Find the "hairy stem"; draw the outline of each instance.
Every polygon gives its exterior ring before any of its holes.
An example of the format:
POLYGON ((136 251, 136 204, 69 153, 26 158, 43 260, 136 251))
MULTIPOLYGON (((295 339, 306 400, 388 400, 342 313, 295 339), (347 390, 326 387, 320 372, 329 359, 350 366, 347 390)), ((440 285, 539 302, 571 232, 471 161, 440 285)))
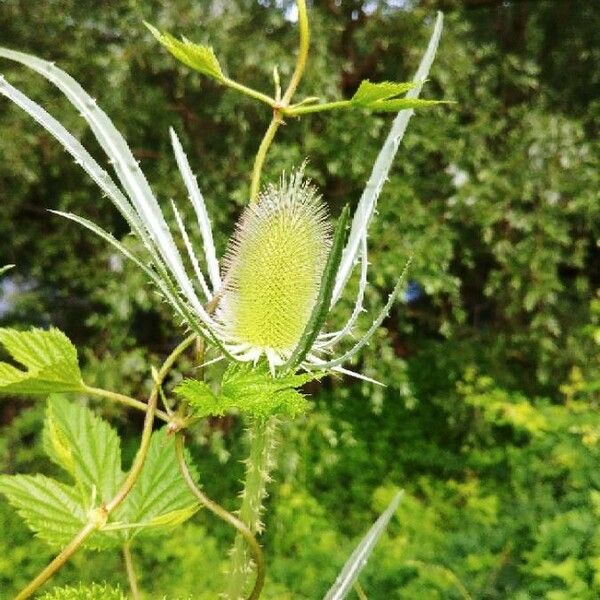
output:
POLYGON ((138 583, 133 563, 132 555, 130 545, 129 543, 125 543, 123 547, 123 556, 128 579, 133 600, 140 600, 141 597, 138 583))
POLYGON ((163 364, 156 378, 155 383, 148 401, 142 434, 142 440, 135 457, 133 465, 127 477, 121 487, 109 502, 93 511, 88 522, 83 527, 53 560, 16 596, 14 600, 24 600, 31 597, 33 593, 53 576, 57 571, 61 569, 91 534, 105 524, 111 512, 115 510, 123 501, 129 493, 140 475, 148 451, 160 385, 163 381, 177 359, 195 340, 196 336, 194 334, 189 336, 171 352, 163 364))
POLYGON ((299 35, 299 49, 294 72, 286 90, 280 102, 274 106, 272 119, 260 145, 254 163, 251 180, 250 199, 251 204, 257 200, 260 186, 261 175, 267 152, 282 121, 281 116, 283 111, 289 104, 299 84, 305 69, 308 55, 310 40, 310 34, 306 4, 306 0, 296 0, 298 11, 299 35))
POLYGON ((197 498, 199 502, 221 519, 234 527, 245 540, 249 547, 252 553, 256 568, 256 578, 254 586, 247 600, 258 600, 263 587, 265 576, 265 563, 262 550, 250 528, 241 520, 205 495, 201 489, 195 483, 185 459, 184 446, 184 438, 182 434, 178 434, 176 441, 176 453, 181 473, 188 486, 197 498))
MULTIPOLYGON (((272 417, 266 420, 260 419, 255 420, 249 428, 250 446, 250 454, 246 462, 246 474, 244 490, 242 492, 242 503, 239 517, 252 533, 260 533, 263 529, 261 518, 263 507, 263 501, 267 495, 266 486, 270 479, 270 475, 275 463, 274 455, 277 420, 272 417)), ((239 533, 234 543, 230 561, 229 582, 225 597, 231 600, 238 600, 244 596, 244 592, 252 569, 252 561, 250 557, 243 537, 239 533)))

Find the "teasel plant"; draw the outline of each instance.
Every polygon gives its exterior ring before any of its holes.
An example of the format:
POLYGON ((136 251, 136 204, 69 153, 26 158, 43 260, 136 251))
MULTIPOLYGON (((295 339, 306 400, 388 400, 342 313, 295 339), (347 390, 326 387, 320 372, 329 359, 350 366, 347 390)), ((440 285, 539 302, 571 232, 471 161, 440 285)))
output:
MULTIPOLYGON (((299 49, 292 78, 283 92, 275 69, 275 92, 271 97, 226 76, 213 50, 147 25, 152 34, 174 57, 192 69, 265 105, 273 117, 258 148, 250 178, 249 203, 242 213, 223 257, 217 257, 210 218, 193 169, 175 130, 169 130, 174 156, 196 218, 195 224, 185 223, 179 207, 169 202, 176 228, 170 229, 160 205, 126 141, 90 95, 73 78, 49 61, 1 47, 0 56, 31 68, 59 89, 86 120, 114 170, 117 182, 58 120, 0 76, 0 94, 21 107, 61 144, 117 208, 140 243, 137 252, 82 215, 53 211, 98 235, 143 270, 188 335, 159 368, 152 368, 153 387, 147 403, 84 383, 73 344, 58 330, 20 332, 0 328, 0 343, 25 370, 0 362, 0 393, 44 395, 74 392, 101 397, 146 412, 140 445, 130 472, 122 473, 115 432, 87 409, 67 403, 62 396, 50 396, 43 441, 49 457, 66 471, 74 482, 72 489, 42 476, 0 476, 0 489, 38 535, 61 550, 52 562, 16 596, 20 600, 33 596, 82 546, 96 548, 121 546, 133 598, 140 598, 131 549, 134 539, 145 532, 179 525, 203 505, 237 530, 224 598, 259 598, 265 579, 265 559, 256 537, 262 532, 263 503, 275 462, 276 433, 279 420, 304 413, 308 403, 299 389, 308 381, 341 374, 380 384, 345 365, 371 341, 401 291, 406 264, 384 306, 358 341, 352 335, 363 312, 368 276, 368 227, 413 110, 440 103, 418 98, 435 56, 442 29, 442 14, 438 13, 428 46, 412 82, 362 82, 351 99, 324 102, 312 97, 292 102, 306 67, 311 35, 305 0, 298 0, 299 49), (289 170, 277 183, 261 186, 261 174, 269 148, 284 120, 326 111, 363 110, 397 113, 353 215, 346 206, 335 221, 315 186, 305 177, 303 164, 289 170), (249 450, 239 512, 231 514, 203 493, 185 447, 185 431, 201 418, 223 415, 235 409, 245 417, 248 428, 249 450), (163 384, 176 361, 193 346, 203 374, 216 361, 228 363, 218 387, 200 378, 185 379, 175 389, 177 408, 166 402, 163 384), (359 277, 353 311, 340 329, 330 331, 326 326, 329 313, 336 307, 354 270, 359 277), (51 496, 59 498, 64 514, 44 520, 51 496), (156 475, 157 465, 172 465, 165 482, 156 475), (191 226, 201 234, 202 251, 192 245, 191 226), (101 446, 113 460, 100 462, 94 452, 101 446), (153 433, 154 419, 165 421, 165 429, 153 433), (163 496, 153 496, 153 484, 163 488, 163 496), (347 350, 338 349, 350 337, 353 341, 347 350)), ((352 588, 369 554, 402 499, 399 492, 356 549, 325 598, 340 599, 352 588)))

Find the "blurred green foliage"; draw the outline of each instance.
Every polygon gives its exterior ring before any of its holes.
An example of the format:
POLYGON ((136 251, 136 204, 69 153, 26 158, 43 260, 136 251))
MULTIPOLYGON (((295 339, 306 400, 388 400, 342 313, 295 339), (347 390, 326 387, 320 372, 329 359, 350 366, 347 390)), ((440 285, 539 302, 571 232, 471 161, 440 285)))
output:
MULTIPOLYGON (((598 243, 600 231, 599 73, 600 12, 587 1, 415 0, 411 2, 314 0, 310 13, 313 30, 311 60, 301 92, 326 98, 351 97, 361 80, 406 80, 411 76, 426 42, 434 8, 446 9, 446 28, 427 90, 429 97, 452 99, 458 103, 421 112, 413 119, 381 201, 370 239, 369 309, 378 309, 410 253, 414 255, 409 292, 356 365, 367 375, 386 382, 385 388, 339 379, 308 384, 315 409, 283 428, 279 468, 268 505, 264 542, 269 562, 266 598, 320 598, 355 545, 399 486, 408 494, 360 580, 370 598, 594 599, 600 597, 600 313, 598 243)), ((292 71, 297 32, 286 17, 293 2, 264 0, 151 1, 115 0, 108 5, 64 0, 4 0, 0 5, 0 44, 57 61, 89 90, 126 135, 160 199, 184 198, 168 142, 169 124, 182 135, 211 213, 221 251, 247 198, 252 160, 270 116, 264 107, 190 71, 159 48, 142 21, 213 46, 225 72, 254 87, 270 90, 272 67, 277 64, 284 81, 292 71)), ((0 265, 17 264, 0 283, 0 318, 4 326, 57 325, 80 346, 86 381, 143 397, 151 384, 146 364, 169 351, 182 334, 136 268, 121 261, 102 241, 44 210, 48 207, 82 214, 122 237, 127 232, 117 213, 52 140, 15 106, 0 102, 0 265)), ((391 117, 351 112, 292 120, 280 131, 265 165, 268 180, 309 158, 308 170, 336 215, 346 202, 356 203, 391 117)), ((133 550, 147 597, 215 598, 233 534, 203 511, 159 544, 140 541, 133 550)), ((235 509, 244 452, 241 421, 231 416, 206 422, 191 446, 206 493, 235 509)), ((58 472, 43 456, 41 438, 44 402, 16 399, 0 403, 0 469, 8 473, 58 472)), ((2 499, 0 506, 0 598, 11 598, 52 556, 2 499)), ((37 76, 4 62, 0 71, 57 116, 94 152, 98 150, 80 118, 37 76)), ((55 584, 101 581, 127 586, 118 552, 81 553, 57 576, 55 584)), ((93 402, 94 406, 121 431, 126 461, 135 451, 141 415, 93 402)), ((350 293, 338 317, 352 306, 350 293)), ((183 364, 173 382, 187 373, 183 364)))

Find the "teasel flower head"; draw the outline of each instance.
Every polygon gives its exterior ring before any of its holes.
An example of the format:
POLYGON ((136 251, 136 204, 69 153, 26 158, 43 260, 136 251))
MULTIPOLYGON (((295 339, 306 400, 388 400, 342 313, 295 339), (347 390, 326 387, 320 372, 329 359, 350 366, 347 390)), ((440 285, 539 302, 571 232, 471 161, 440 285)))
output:
POLYGON ((258 201, 246 208, 239 221, 222 264, 225 275, 223 289, 217 314, 232 353, 254 360, 265 354, 272 364, 282 364, 288 359, 303 333, 317 297, 331 242, 331 226, 326 208, 315 188, 304 177, 300 169, 287 178, 282 177, 279 186, 271 185, 259 196, 258 201))
MULTIPOLYGON (((18 105, 56 138, 119 210, 142 245, 143 252, 136 254, 94 223, 73 213, 59 213, 101 236, 142 269, 186 327, 203 337, 217 349, 218 357, 243 362, 266 359, 274 376, 302 369, 310 371, 336 371, 367 379, 364 375, 347 371, 342 365, 363 348, 384 320, 400 290, 402 276, 364 335, 345 352, 336 355, 339 343, 352 333, 362 308, 367 279, 367 232, 380 193, 413 110, 400 110, 379 154, 346 234, 349 219, 347 208, 340 215, 334 227, 316 189, 304 179, 302 168, 265 189, 257 202, 244 210, 221 265, 217 257, 206 205, 176 132, 170 131, 175 158, 196 216, 196 226, 203 241, 203 268, 175 202, 171 202, 177 229, 172 232, 140 167, 122 135, 96 103, 75 80, 52 63, 27 54, 0 48, 0 56, 20 63, 39 73, 63 92, 87 122, 115 170, 120 187, 64 126, 0 75, 0 93, 18 105), (345 324, 338 331, 326 331, 327 316, 339 300, 352 273, 358 264, 359 280, 354 307, 345 324), (184 259, 174 239, 178 236, 188 258, 184 259)), ((432 37, 407 97, 416 98, 427 75, 439 41, 442 22, 439 16, 432 37)))

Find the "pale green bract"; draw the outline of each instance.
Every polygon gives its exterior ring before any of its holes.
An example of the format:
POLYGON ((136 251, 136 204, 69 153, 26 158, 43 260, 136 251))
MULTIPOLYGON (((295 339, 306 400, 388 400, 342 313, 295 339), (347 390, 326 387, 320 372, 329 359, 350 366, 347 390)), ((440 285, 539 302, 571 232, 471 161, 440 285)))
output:
MULTIPOLYGON (((23 53, 0 48, 0 56, 28 65, 59 88, 87 121, 116 172, 124 194, 78 141, 53 117, 0 76, 0 93, 19 105, 60 142, 117 207, 143 245, 145 255, 134 255, 110 235, 88 220, 69 213, 60 213, 98 234, 142 268, 186 325, 218 348, 221 356, 241 362, 255 362, 264 356, 274 377, 294 369, 343 372, 365 379, 361 374, 348 371, 340 364, 352 358, 365 345, 386 316, 401 287, 396 285, 382 311, 377 315, 365 336, 339 358, 330 358, 339 342, 351 333, 361 312, 367 281, 367 229, 401 141, 436 52, 442 28, 442 16, 439 12, 432 36, 412 84, 363 83, 353 100, 356 104, 385 104, 386 109, 401 108, 380 152, 353 217, 349 237, 338 259, 331 261, 327 254, 330 228, 320 199, 298 172, 262 193, 260 201, 244 213, 221 270, 217 259, 206 206, 177 135, 170 130, 175 157, 197 218, 197 226, 202 238, 206 278, 183 219, 173 203, 178 232, 188 258, 185 262, 144 174, 125 141, 106 114, 75 80, 51 63, 23 53), (327 307, 316 306, 323 274, 331 279, 329 310, 336 305, 354 268, 360 262, 359 288, 352 314, 340 331, 304 331, 308 324, 324 324, 327 307), (324 272, 325 263, 335 265, 335 272, 324 272), (218 305, 214 315, 207 310, 206 304, 218 305), (405 98, 396 97, 408 89, 405 98)), ((194 54, 195 68, 218 79, 223 75, 211 49, 164 37, 173 50, 194 54)))

